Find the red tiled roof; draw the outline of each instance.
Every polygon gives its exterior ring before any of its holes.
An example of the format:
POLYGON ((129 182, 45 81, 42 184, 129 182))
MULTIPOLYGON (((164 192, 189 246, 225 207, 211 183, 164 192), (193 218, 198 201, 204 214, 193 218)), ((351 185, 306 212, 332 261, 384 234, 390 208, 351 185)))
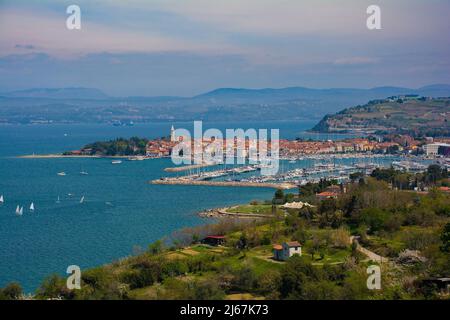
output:
POLYGON ((298 247, 302 245, 297 241, 289 241, 291 242, 286 242, 286 244, 290 247, 298 247))
POLYGON ((207 236, 204 238, 217 239, 225 239, 225 236, 211 235, 212 236, 207 236))
POLYGON ((333 197, 337 196, 337 193, 333 192, 329 192, 325 191, 326 192, 323 192, 315 195, 322 197, 333 197))

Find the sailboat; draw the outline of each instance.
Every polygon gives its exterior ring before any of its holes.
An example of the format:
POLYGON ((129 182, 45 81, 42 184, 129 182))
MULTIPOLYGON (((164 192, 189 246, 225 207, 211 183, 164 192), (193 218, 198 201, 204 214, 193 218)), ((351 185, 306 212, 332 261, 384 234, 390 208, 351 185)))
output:
POLYGON ((80 198, 80 203, 83 203, 84 202, 84 198, 86 197, 82 196, 81 200, 80 198))
POLYGON ((56 203, 60 203, 60 197, 58 196, 56 203))
POLYGON ((18 205, 16 209, 16 213, 15 211, 16 215, 17 215, 21 216, 23 213, 23 207, 21 207, 18 205))
POLYGON ((35 209, 34 204, 33 202, 32 202, 29 209, 31 212, 34 212, 35 209))
POLYGON ((2 194, 0 197, 0 204, 3 204, 4 202, 4 198, 2 194))

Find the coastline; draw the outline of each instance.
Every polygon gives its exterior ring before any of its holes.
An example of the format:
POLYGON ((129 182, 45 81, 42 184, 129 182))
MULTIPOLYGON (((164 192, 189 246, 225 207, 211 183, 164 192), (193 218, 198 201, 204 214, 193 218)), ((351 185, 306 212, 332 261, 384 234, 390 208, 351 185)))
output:
POLYGON ((133 156, 114 156, 94 155, 73 155, 53 154, 33 155, 35 154, 31 155, 26 155, 16 156, 13 158, 28 159, 47 159, 68 158, 98 158, 117 159, 126 159, 131 157, 133 156))

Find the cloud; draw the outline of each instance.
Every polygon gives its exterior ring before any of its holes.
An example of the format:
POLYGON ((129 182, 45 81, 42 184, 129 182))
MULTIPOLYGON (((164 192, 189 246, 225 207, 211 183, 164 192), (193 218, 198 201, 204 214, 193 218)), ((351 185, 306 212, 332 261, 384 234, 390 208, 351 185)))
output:
MULTIPOLYGON (((139 10, 143 12, 151 12, 155 10, 176 14, 196 22, 200 22, 217 31, 222 31, 257 34, 264 36, 299 36, 304 35, 347 36, 368 35, 366 24, 367 15, 366 10, 369 6, 374 4, 372 0, 342 0, 338 1, 322 0, 219 0, 214 1, 208 0, 136 0, 130 3, 116 0, 108 3, 113 6, 123 9, 139 10)), ((447 20, 448 12, 450 5, 447 0, 435 0, 431 2, 420 0, 398 0, 394 1, 378 0, 377 5, 381 7, 383 31, 377 33, 386 38, 413 37, 433 36, 437 30, 442 29, 449 31, 450 26, 447 20)))
POLYGON ((374 64, 379 62, 379 60, 378 58, 370 57, 346 57, 348 58, 344 58, 336 59, 334 62, 335 65, 353 65, 370 64, 374 64))
POLYGON ((2 55, 21 53, 17 51, 26 48, 21 45, 17 46, 18 43, 37 43, 41 51, 60 57, 72 57, 89 53, 110 52, 116 53, 125 52, 156 52, 173 51, 208 52, 213 51, 232 52, 233 48, 229 45, 224 45, 213 47, 209 44, 189 39, 182 39, 159 34, 156 30, 152 31, 138 32, 116 27, 112 24, 100 24, 88 19, 82 19, 81 30, 68 30, 65 26, 66 15, 49 12, 42 12, 11 9, 0 11, 0 51, 2 55))
POLYGON ((15 47, 17 49, 22 49, 31 50, 35 49, 35 46, 34 46, 30 44, 16 44, 15 47))

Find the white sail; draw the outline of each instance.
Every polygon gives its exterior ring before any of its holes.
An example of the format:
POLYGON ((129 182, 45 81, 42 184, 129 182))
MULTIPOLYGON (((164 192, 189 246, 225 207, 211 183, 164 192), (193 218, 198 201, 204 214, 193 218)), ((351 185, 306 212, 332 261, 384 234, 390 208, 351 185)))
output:
POLYGON ((22 215, 23 213, 23 207, 21 207, 18 205, 16 209, 16 214, 18 215, 22 215))
POLYGON ((60 203, 60 197, 58 196, 56 203, 60 203))
POLYGON ((18 214, 20 214, 20 209, 19 204, 16 208, 16 212, 15 210, 16 214, 20 215, 18 214))
POLYGON ((83 203, 84 202, 84 198, 86 197, 82 196, 81 200, 80 198, 80 203, 83 203))
POLYGON ((35 210, 34 203, 32 202, 29 209, 31 210, 29 211, 34 211, 35 210))
POLYGON ((0 203, 4 203, 4 198, 2 194, 0 197, 0 203))
POLYGON ((21 207, 20 210, 19 214, 22 215, 23 213, 23 207, 21 207))

